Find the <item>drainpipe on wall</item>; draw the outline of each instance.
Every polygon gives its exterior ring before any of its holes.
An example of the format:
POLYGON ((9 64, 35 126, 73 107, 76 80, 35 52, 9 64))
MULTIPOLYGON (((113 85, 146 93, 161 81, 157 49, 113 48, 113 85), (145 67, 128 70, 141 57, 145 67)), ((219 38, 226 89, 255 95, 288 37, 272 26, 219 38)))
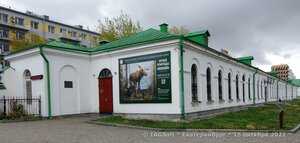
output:
POLYGON ((44 52, 41 46, 40 48, 39 46, 40 54, 43 58, 46 63, 47 80, 47 85, 48 101, 48 116, 51 120, 52 116, 51 109, 51 92, 50 88, 51 90, 50 86, 51 88, 50 81, 50 73, 49 62, 47 58, 45 57, 44 52))
POLYGON ((258 70, 259 69, 255 68, 255 73, 253 75, 253 104, 255 104, 255 95, 256 97, 255 92, 256 94, 255 89, 255 85, 256 81, 255 80, 255 76, 258 72, 258 70))
POLYGON ((181 118, 184 119, 185 119, 185 107, 184 92, 184 73, 183 58, 183 36, 182 34, 179 38, 180 42, 179 40, 180 52, 180 73, 181 89, 181 118))
POLYGON ((279 102, 279 86, 278 88, 280 79, 278 79, 277 84, 277 102, 279 102))
POLYGON ((293 98, 293 86, 292 84, 291 90, 292 100, 293 98))

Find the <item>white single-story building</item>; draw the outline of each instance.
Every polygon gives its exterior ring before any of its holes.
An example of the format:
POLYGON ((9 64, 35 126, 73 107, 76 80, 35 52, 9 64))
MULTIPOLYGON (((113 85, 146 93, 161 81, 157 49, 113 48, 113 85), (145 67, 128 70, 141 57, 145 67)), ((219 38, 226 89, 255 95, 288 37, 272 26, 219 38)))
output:
POLYGON ((298 84, 287 81, 281 80, 273 73, 267 73, 251 65, 252 56, 238 58, 234 58, 208 47, 208 39, 210 35, 207 30, 190 33, 179 36, 168 33, 167 24, 161 24, 160 30, 150 29, 128 37, 108 43, 103 43, 99 46, 94 48, 87 48, 53 41, 24 49, 5 56, 5 60, 10 62, 9 68, 2 72, 2 81, 6 89, 0 90, 0 96, 25 96, 29 98, 33 96, 41 96, 41 114, 45 117, 87 113, 110 113, 135 118, 162 119, 179 119, 183 117, 190 117, 218 112, 222 110, 281 100, 291 100, 297 97, 298 84))

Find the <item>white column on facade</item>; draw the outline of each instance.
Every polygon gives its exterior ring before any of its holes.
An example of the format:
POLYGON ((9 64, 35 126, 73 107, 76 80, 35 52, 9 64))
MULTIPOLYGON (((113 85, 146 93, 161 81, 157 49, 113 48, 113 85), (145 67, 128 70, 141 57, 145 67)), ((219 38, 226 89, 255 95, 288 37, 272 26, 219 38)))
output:
MULTIPOLYGON (((215 76, 219 74, 216 74, 212 73, 211 77, 212 79, 211 87, 212 89, 212 93, 211 97, 212 95, 212 100, 216 102, 217 103, 219 103, 219 99, 218 84, 218 76, 215 76)), ((218 73, 218 71, 215 72, 218 73)))
POLYGON ((228 74, 223 73, 225 74, 223 75, 227 75, 225 76, 224 77, 223 85, 224 89, 223 87, 224 91, 223 89, 224 92, 223 93, 223 98, 225 101, 229 101, 228 88, 228 77, 226 77, 228 74))
POLYGON ((200 93, 202 100, 202 102, 205 103, 208 101, 207 98, 207 85, 206 81, 207 83, 206 78, 206 73, 203 73, 199 75, 201 76, 203 80, 201 80, 199 81, 202 86, 200 86, 201 90, 201 95, 200 93))

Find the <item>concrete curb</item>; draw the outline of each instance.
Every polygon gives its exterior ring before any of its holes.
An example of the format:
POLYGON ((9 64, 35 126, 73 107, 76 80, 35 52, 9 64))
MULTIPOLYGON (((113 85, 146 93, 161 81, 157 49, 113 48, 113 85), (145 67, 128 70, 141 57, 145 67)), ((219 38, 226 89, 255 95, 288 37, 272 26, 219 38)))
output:
POLYGON ((137 126, 123 124, 119 124, 103 122, 99 122, 95 120, 91 120, 89 121, 85 121, 85 123, 101 125, 118 127, 122 127, 129 128, 138 129, 155 131, 164 132, 200 132, 253 132, 270 133, 278 132, 291 133, 296 133, 300 128, 300 124, 295 128, 291 130, 242 130, 236 129, 238 130, 232 129, 170 129, 156 128, 137 126))
POLYGON ((111 115, 103 115, 99 116, 99 114, 89 113, 87 114, 74 114, 70 115, 58 116, 54 116, 51 118, 46 117, 42 117, 38 119, 30 119, 32 118, 25 119, 27 118, 23 119, 9 120, 0 120, 0 123, 9 123, 24 122, 37 121, 48 120, 63 119, 71 118, 82 117, 88 117, 100 119, 101 118, 107 118, 113 116, 111 115))
POLYGON ((296 133, 300 128, 300 123, 299 125, 295 127, 295 128, 291 130, 292 133, 296 133))
POLYGON ((48 120, 46 119, 40 118, 42 119, 24 119, 10 120, 0 120, 0 123, 11 123, 24 122, 28 122, 37 121, 48 120))

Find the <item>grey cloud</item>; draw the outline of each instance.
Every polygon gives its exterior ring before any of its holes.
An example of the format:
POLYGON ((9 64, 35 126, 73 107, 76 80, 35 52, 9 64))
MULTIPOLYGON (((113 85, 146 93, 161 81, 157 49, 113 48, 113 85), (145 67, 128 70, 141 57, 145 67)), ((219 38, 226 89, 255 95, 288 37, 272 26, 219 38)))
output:
POLYGON ((286 54, 284 54, 283 57, 284 59, 288 59, 292 58, 292 54, 288 53, 286 54))
MULTIPOLYGON (((154 27, 158 29, 158 25, 165 22, 172 26, 185 26, 193 31, 208 29, 212 35, 210 38, 210 46, 218 50, 222 48, 228 50, 234 55, 246 56, 250 55, 254 56, 256 64, 261 65, 271 64, 270 59, 266 59, 265 54, 270 53, 277 55, 281 55, 282 51, 290 50, 288 47, 283 50, 283 46, 293 43, 299 43, 300 27, 299 29, 300 21, 300 1, 294 0, 285 1, 279 0, 223 0, 188 0, 184 1, 156 0, 147 1, 135 0, 87 0, 83 1, 63 0, 50 0, 46 2, 39 0, 30 0, 26 1, 20 0, 15 0, 16 5, 22 5, 22 6, 42 14, 47 14, 55 18, 71 23, 82 24, 86 26, 94 27, 98 24, 97 21, 105 16, 117 16, 121 10, 127 13, 135 20, 139 20, 142 25, 145 29, 154 27)), ((285 55, 286 59, 291 56, 285 55)))
POLYGON ((184 1, 172 2, 164 0, 160 1, 130 1, 126 3, 123 10, 133 16, 140 20, 144 27, 157 27, 157 25, 163 22, 167 22, 171 26, 175 25, 176 26, 184 25, 193 31, 207 29, 211 32, 210 46, 218 50, 222 48, 228 50, 235 55, 254 55, 256 64, 271 64, 270 60, 265 58, 265 54, 269 52, 280 52, 283 45, 292 42, 298 42, 297 40, 300 30, 297 28, 300 21, 300 9, 296 7, 300 2, 296 1, 282 1, 278 0, 272 1, 268 0, 264 1, 259 1, 241 0, 243 1, 230 0, 225 2, 220 0, 214 1, 184 1), (137 5, 133 7, 129 5, 137 5))

